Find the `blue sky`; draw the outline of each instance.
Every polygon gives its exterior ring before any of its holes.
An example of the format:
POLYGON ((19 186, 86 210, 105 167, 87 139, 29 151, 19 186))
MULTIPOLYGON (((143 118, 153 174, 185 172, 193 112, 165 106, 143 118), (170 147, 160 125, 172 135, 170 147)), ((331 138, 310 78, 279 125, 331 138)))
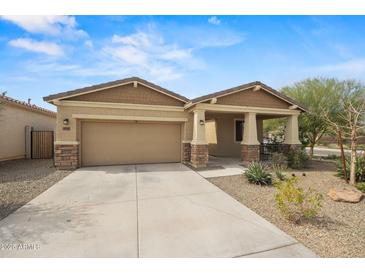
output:
POLYGON ((360 16, 186 16, 15 16, 1 16, 0 21, 0 90, 6 90, 9 96, 23 100, 31 97, 34 104, 53 109, 48 103, 43 102, 42 97, 50 94, 131 76, 139 76, 190 98, 253 81, 259 80, 277 89, 308 77, 319 76, 337 77, 341 79, 352 78, 365 81, 365 17, 360 16))

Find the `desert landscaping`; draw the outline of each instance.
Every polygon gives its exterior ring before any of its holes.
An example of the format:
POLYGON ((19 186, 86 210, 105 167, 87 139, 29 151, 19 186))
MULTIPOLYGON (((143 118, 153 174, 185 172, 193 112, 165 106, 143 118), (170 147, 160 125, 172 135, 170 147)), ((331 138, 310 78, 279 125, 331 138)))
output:
POLYGON ((29 160, 21 159, 10 161, 0 162, 0 220, 4 218, 52 186, 66 176, 72 172, 68 171, 57 170, 54 166, 52 160, 45 159, 39 160, 29 160))
POLYGON ((249 208, 301 242, 321 257, 365 257, 365 252, 364 248, 365 244, 364 230, 365 232, 365 203, 364 199, 358 203, 335 202, 328 196, 328 192, 333 188, 340 189, 347 188, 353 190, 355 189, 345 184, 343 180, 335 176, 336 174, 336 167, 334 162, 316 161, 309 161, 308 167, 298 170, 286 170, 285 175, 290 176, 295 175, 298 179, 298 186, 305 189, 311 188, 323 195, 322 207, 317 217, 309 220, 304 220, 297 224, 287 220, 282 216, 276 206, 275 199, 276 190, 274 186, 262 186, 249 183, 244 175, 231 176, 214 178, 208 180, 224 191, 249 208))

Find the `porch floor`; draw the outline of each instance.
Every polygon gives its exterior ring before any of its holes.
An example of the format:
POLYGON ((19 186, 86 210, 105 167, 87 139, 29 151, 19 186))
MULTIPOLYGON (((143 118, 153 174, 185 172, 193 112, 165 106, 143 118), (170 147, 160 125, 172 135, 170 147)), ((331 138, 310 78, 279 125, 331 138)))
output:
POLYGON ((237 158, 219 157, 217 157, 209 155, 209 161, 207 167, 198 169, 196 169, 196 172, 200 174, 202 177, 207 178, 220 177, 225 176, 240 175, 244 173, 247 168, 243 166, 241 159, 237 158))

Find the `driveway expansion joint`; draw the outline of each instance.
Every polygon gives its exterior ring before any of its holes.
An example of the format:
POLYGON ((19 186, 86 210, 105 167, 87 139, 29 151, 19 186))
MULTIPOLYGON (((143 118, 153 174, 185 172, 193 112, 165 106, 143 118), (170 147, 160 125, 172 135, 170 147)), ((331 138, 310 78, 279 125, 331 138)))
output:
POLYGON ((232 257, 234 258, 237 258, 244 257, 256 254, 258 254, 266 252, 272 251, 283 248, 292 246, 300 244, 298 241, 296 241, 294 242, 289 244, 283 245, 276 247, 271 248, 259 251, 251 252, 236 256, 232 257))

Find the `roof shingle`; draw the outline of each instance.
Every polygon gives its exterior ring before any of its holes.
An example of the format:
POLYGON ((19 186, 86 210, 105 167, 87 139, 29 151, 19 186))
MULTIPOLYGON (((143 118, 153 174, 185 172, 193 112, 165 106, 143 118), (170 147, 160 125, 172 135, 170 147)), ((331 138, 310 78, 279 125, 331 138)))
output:
POLYGON ((152 83, 138 77, 132 77, 119 80, 104 83, 90 86, 73 90, 59 93, 43 97, 44 100, 49 102, 49 101, 65 97, 74 96, 90 91, 107 88, 112 86, 121 85, 130 82, 136 81, 153 88, 161 91, 173 97, 177 98, 186 103, 190 101, 189 99, 183 96, 152 83))

